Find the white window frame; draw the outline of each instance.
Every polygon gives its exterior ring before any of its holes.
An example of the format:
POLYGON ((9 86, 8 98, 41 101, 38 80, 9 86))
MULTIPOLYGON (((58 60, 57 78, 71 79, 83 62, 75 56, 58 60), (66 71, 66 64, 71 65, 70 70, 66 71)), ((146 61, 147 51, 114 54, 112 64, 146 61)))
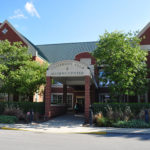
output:
MULTIPOLYGON (((53 95, 62 95, 62 103, 60 104, 56 104, 54 105, 59 105, 63 104, 63 93, 52 93, 51 96, 51 103, 53 99, 53 95)), ((67 93, 67 96, 70 95, 72 96, 72 107, 67 108, 70 109, 68 110, 73 109, 73 93, 67 93)))

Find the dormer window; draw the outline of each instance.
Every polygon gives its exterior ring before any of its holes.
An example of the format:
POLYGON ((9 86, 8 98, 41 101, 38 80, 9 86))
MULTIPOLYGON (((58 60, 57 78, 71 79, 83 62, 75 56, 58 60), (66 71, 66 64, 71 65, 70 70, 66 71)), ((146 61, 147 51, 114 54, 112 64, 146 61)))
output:
POLYGON ((8 31, 5 27, 2 31, 3 34, 6 34, 8 31))
POLYGON ((91 65, 91 58, 81 58, 80 61, 81 62, 88 66, 91 65))

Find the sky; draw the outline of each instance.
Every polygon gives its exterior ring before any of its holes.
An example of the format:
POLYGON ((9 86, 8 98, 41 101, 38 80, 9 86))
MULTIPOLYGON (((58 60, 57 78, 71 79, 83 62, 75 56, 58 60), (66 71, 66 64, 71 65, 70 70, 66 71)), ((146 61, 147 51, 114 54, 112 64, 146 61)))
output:
POLYGON ((119 31, 125 32, 141 30, 150 20, 150 0, 0 0, 0 22, 7 20, 22 34, 35 44, 39 45, 42 44, 65 43, 76 42, 80 42, 95 41, 99 40, 99 35, 105 34, 106 29, 108 32, 119 31))

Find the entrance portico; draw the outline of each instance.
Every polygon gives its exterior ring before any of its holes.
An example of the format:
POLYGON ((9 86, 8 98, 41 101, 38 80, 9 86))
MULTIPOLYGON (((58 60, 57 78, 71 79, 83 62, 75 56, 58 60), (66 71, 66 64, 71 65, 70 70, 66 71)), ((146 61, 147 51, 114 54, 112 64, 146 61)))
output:
POLYGON ((63 102, 64 106, 66 106, 67 96, 67 86, 85 86, 85 103, 84 101, 85 106, 84 107, 85 121, 88 122, 89 118, 89 108, 91 103, 90 96, 90 86, 92 83, 92 69, 89 68, 91 67, 87 65, 78 61, 72 60, 66 60, 64 61, 57 62, 55 63, 50 65, 47 71, 46 78, 46 82, 45 101, 45 116, 49 118, 53 116, 51 111, 52 111, 53 104, 52 106, 51 103, 51 93, 52 79, 63 84, 63 102))

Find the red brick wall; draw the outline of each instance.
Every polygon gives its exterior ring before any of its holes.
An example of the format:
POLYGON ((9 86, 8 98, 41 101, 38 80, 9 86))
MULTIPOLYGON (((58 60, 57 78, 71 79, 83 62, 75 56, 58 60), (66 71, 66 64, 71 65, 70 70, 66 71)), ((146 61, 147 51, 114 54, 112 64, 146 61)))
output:
POLYGON ((6 22, 2 27, 1 29, 0 27, 0 40, 4 40, 9 39, 7 40, 11 42, 11 43, 19 41, 21 41, 25 47, 26 46, 28 45, 16 34, 17 33, 13 31, 11 27, 9 27, 9 26, 6 22), (3 29, 5 29, 6 28, 8 30, 6 34, 4 34, 2 33, 3 29))
POLYGON ((65 111, 67 110, 65 106, 51 106, 50 110, 51 112, 51 117, 60 116, 58 115, 62 115, 67 112, 65 111))
MULTIPOLYGON (((52 87, 52 93, 63 93, 63 88, 64 87, 60 88, 56 87, 58 88, 52 87)), ((67 88, 67 93, 73 93, 75 91, 71 88, 67 88)))
POLYGON ((141 38, 144 36, 146 38, 142 39, 142 40, 140 44, 141 45, 150 45, 150 26, 140 37, 141 38))
POLYGON ((52 117, 51 116, 50 110, 51 100, 51 77, 46 77, 46 82, 45 95, 45 116, 48 118, 52 117))
POLYGON ((84 111, 85 115, 85 121, 86 123, 89 122, 89 108, 91 103, 90 100, 90 76, 85 76, 85 113, 84 111))
MULTIPOLYGON (((141 35, 140 38, 143 38, 141 42, 140 45, 150 45, 150 27, 141 35), (144 38, 143 37, 144 37, 144 38)), ((148 56, 147 56, 147 64, 149 69, 150 68, 150 51, 148 51, 148 56)), ((148 78, 150 78, 150 74, 148 75, 148 78)))

